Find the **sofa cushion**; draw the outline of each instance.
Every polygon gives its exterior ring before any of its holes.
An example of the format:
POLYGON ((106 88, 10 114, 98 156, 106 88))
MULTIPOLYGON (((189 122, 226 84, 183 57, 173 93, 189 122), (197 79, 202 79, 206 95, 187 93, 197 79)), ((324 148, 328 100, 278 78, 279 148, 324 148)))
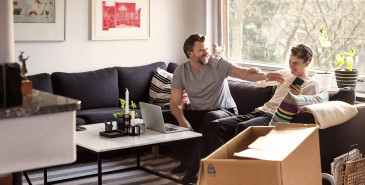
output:
POLYGON ((52 84, 51 75, 47 73, 41 73, 39 74, 27 76, 27 79, 31 81, 32 81, 33 89, 34 89, 50 93, 53 93, 53 89, 52 84))
POLYGON ((230 91, 231 94, 237 106, 238 112, 240 115, 244 115, 249 113, 253 111, 256 108, 261 106, 268 101, 269 101, 272 96, 273 92, 273 87, 270 86, 265 88, 257 87, 248 82, 239 81, 233 80, 228 80, 230 91))
MULTIPOLYGON (((118 107, 110 107, 106 108, 102 108, 94 109, 83 110, 77 111, 76 115, 78 118, 82 118, 87 124, 102 123, 106 121, 116 120, 115 119, 113 113, 120 112, 123 110, 122 108, 118 107)), ((131 109, 138 113, 138 115, 141 115, 141 113, 139 109, 131 109)), ((140 117, 135 117, 138 118, 140 117)))
POLYGON ((290 92, 284 97, 282 101, 279 105, 276 111, 271 120, 270 125, 271 125, 275 126, 277 122, 290 123, 292 122, 293 118, 297 113, 299 108, 305 105, 307 105, 319 103, 323 102, 328 101, 328 91, 323 91, 322 93, 315 95, 294 95, 290 92))
POLYGON ((137 104, 137 108, 139 107, 138 103, 139 101, 148 102, 149 100, 149 89, 152 78, 155 72, 158 67, 165 70, 167 65, 163 62, 157 62, 143 66, 131 67, 114 67, 117 69, 118 73, 119 95, 120 98, 125 98, 125 88, 128 88, 129 92, 129 100, 134 102, 137 104))
POLYGON ((170 103, 171 87, 171 83, 173 75, 173 74, 166 71, 158 67, 151 81, 149 92, 149 103, 157 105, 164 107, 169 107, 170 103))
POLYGON ((98 70, 86 72, 76 73, 70 73, 56 72, 52 74, 52 81, 54 89, 54 93, 60 95, 76 99, 81 100, 81 110, 97 108, 110 107, 119 107, 119 102, 118 79, 117 72, 115 68, 107 68, 98 70))
POLYGON ((336 91, 329 92, 329 99, 330 101, 334 101, 336 100, 345 102, 349 104, 354 105, 355 103, 356 98, 355 94, 355 90, 353 88, 349 87, 343 87, 345 88, 340 88, 338 89, 340 90, 336 91))
POLYGON ((174 73, 175 69, 177 68, 179 64, 175 63, 169 63, 167 67, 166 71, 170 73, 174 73))
MULTIPOLYGON (((355 92, 353 88, 349 87, 343 87, 345 88, 341 88, 337 91, 333 91, 329 92, 329 101, 334 101, 336 100, 345 102, 353 105, 355 102, 355 92)), ((297 114, 293 117, 293 118, 292 122, 297 123, 308 123, 306 124, 312 123, 314 124, 315 122, 314 117, 311 113, 305 112, 297 114)))

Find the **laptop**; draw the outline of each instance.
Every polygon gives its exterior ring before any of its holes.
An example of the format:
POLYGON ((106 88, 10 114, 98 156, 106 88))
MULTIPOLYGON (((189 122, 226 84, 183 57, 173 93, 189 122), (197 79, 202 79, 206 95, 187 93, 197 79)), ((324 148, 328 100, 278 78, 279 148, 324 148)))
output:
POLYGON ((190 129, 183 127, 179 126, 168 123, 164 123, 161 107, 156 105, 146 103, 142 102, 139 102, 140 107, 143 120, 146 125, 146 128, 164 133, 170 133, 183 131, 187 131, 190 129))

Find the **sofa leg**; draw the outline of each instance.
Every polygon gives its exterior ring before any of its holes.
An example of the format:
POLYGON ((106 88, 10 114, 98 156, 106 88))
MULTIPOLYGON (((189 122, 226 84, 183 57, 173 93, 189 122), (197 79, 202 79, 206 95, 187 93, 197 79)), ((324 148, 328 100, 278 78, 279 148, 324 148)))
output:
POLYGON ((157 145, 153 146, 152 147, 152 154, 154 155, 158 155, 159 153, 159 146, 157 145))

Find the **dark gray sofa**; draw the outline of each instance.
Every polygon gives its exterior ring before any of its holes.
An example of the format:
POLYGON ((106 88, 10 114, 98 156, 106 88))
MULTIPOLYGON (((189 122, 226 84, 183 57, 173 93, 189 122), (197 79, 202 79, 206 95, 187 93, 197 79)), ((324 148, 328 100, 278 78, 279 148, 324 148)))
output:
POLYGON ((81 109, 76 112, 77 125, 98 123, 114 119, 113 113, 121 111, 119 100, 119 98, 125 98, 125 88, 128 88, 130 95, 130 101, 136 102, 137 106, 136 111, 140 114, 138 103, 139 101, 148 102, 149 98, 149 86, 152 78, 157 68, 158 67, 166 70, 166 65, 163 61, 136 67, 118 67, 106 68, 93 71, 75 73, 55 72, 51 74, 44 73, 35 75, 28 76, 27 78, 33 82, 33 88, 39 90, 76 99, 81 100, 81 109))
MULTIPOLYGON (((149 86, 154 73, 158 67, 172 73, 178 65, 174 63, 169 63, 167 67, 164 62, 156 62, 144 66, 128 67, 118 67, 106 68, 93 71, 77 73, 71 73, 57 72, 50 74, 45 73, 28 76, 28 79, 33 82, 33 88, 39 90, 81 100, 81 110, 77 111, 77 125, 98 123, 106 121, 114 118, 112 113, 121 111, 119 102, 119 98, 124 98, 125 88, 128 88, 130 93, 130 100, 135 102, 137 105, 139 101, 148 102, 149 86)), ((365 113, 365 105, 359 105, 357 108, 359 112, 354 118, 340 125, 321 130, 319 131, 322 168, 323 172, 330 173, 330 164, 334 158, 348 151, 348 147, 352 144, 357 143, 360 151, 365 152, 365 113)), ((231 93, 237 105, 239 114, 246 114, 252 111, 257 107, 262 105, 270 99, 275 91, 273 87, 260 88, 252 86, 250 83, 241 81, 229 80, 229 85, 231 93)), ((342 89, 339 91, 330 93, 330 100, 340 100, 351 104, 355 104, 355 94, 353 89, 342 89)), ((313 115, 308 114, 299 114, 294 118, 294 122, 301 123, 314 123, 313 115)), ((136 111, 140 113, 138 105, 136 111)))

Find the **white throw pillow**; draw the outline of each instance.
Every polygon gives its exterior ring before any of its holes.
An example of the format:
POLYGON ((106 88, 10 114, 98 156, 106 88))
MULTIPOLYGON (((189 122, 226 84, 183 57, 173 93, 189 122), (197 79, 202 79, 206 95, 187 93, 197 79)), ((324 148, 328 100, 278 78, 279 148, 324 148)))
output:
POLYGON ((173 75, 173 74, 166 71, 158 67, 151 81, 149 92, 149 103, 157 105, 164 107, 169 107, 170 103, 171 87, 171 83, 173 75))

